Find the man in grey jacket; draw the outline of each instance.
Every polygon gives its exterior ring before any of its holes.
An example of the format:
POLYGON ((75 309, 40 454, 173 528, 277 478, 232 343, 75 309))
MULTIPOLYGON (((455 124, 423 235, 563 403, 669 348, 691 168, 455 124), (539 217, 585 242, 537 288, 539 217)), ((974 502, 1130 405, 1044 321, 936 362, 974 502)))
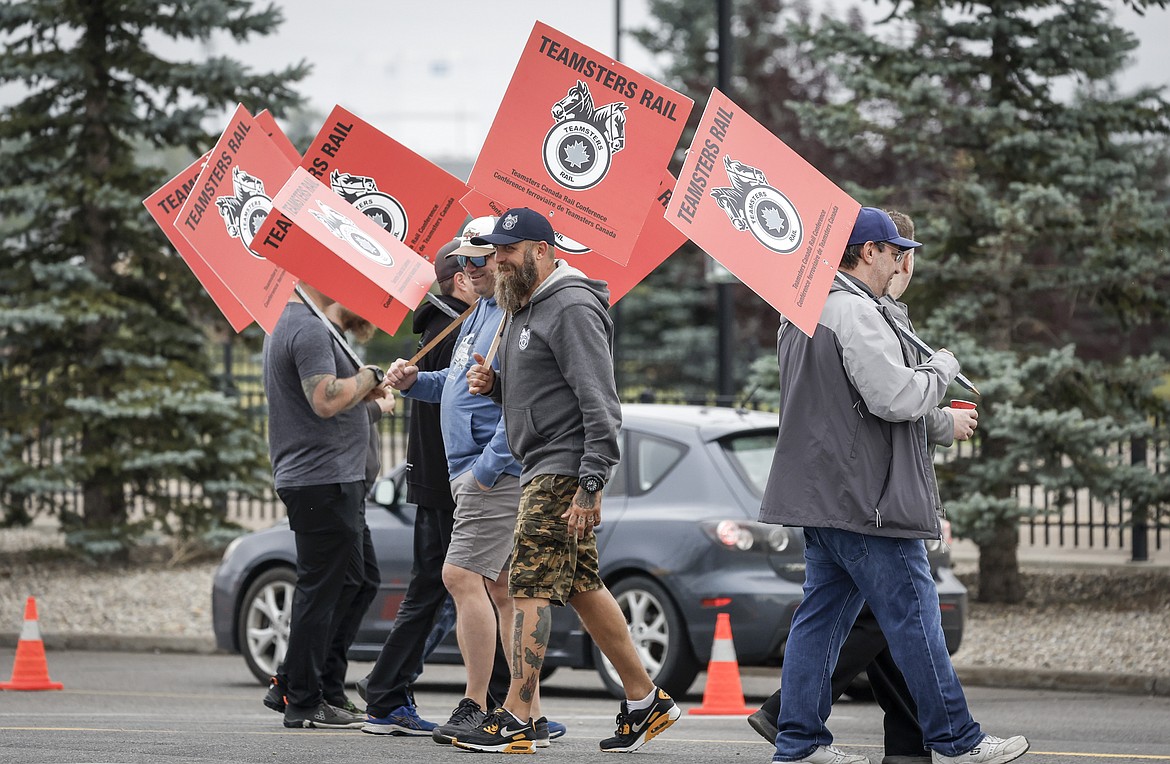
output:
POLYGON ((925 744, 936 763, 1004 764, 1026 753, 1029 743, 1021 735, 1004 740, 985 734, 972 718, 945 646, 937 595, 923 540, 941 536, 937 494, 932 481, 925 415, 937 406, 960 368, 956 358, 944 349, 919 364, 901 343, 889 306, 877 303, 908 250, 922 245, 899 235, 887 213, 862 207, 842 259, 840 278, 849 279, 869 296, 864 297, 835 282, 811 339, 782 318, 778 342, 781 400, 780 433, 759 519, 805 528, 806 594, 795 614, 785 653, 781 684, 782 701, 774 761, 819 764, 863 764, 869 760, 834 749, 826 723, 831 707, 830 677, 843 640, 865 602, 873 609, 917 706, 925 744))
POLYGON ((621 610, 600 578, 594 528, 601 520, 602 488, 619 456, 617 440, 621 419, 611 360, 613 325, 607 313, 609 292, 603 282, 589 279, 563 261, 556 261, 554 232, 546 217, 528 208, 515 208, 500 217, 491 234, 470 239, 473 245, 493 244, 497 266, 496 300, 508 316, 500 346, 500 370, 498 376, 479 353, 466 376, 471 394, 488 394, 502 405, 509 446, 523 467, 520 478, 522 490, 508 587, 516 602, 513 635, 513 680, 504 707, 493 712, 479 728, 456 738, 456 746, 478 751, 531 753, 534 733, 530 711, 551 632, 552 604, 570 604, 603 654, 615 665, 628 698, 622 702, 615 735, 600 742, 602 751, 633 751, 669 727, 682 713, 667 693, 652 684, 636 653, 621 610))

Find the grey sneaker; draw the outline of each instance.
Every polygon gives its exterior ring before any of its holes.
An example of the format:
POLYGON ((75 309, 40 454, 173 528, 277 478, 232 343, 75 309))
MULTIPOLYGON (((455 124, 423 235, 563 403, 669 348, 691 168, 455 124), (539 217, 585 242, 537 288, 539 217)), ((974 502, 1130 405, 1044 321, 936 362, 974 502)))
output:
POLYGON ((451 745, 460 732, 472 730, 481 724, 486 717, 486 712, 473 700, 469 698, 463 698, 453 712, 447 723, 437 726, 432 732, 432 737, 435 742, 442 745, 451 745))
POLYGON ((286 704, 283 723, 286 728, 321 728, 330 729, 361 728, 365 720, 363 716, 357 715, 322 702, 314 709, 300 709, 286 704))
POLYGON ((786 764, 869 764, 868 757, 860 755, 848 754, 832 746, 818 746, 808 755, 802 759, 791 761, 786 764))
POLYGON ((358 707, 344 694, 336 698, 327 698, 325 699, 328 704, 340 709, 347 711, 364 719, 364 709, 358 707))
POLYGON ((1030 744, 1024 736, 1014 736, 1006 739, 1002 739, 986 734, 975 747, 965 753, 954 756, 945 756, 936 751, 932 751, 932 759, 935 764, 1005 764, 1018 758, 1028 751, 1030 744))

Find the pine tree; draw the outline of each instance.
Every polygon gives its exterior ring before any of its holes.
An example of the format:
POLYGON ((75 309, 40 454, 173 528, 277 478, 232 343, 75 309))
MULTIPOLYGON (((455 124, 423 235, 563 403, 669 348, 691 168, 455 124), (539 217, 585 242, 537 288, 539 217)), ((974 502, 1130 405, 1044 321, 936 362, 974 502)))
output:
POLYGON ((272 5, 257 12, 247 0, 152 2, 141 0, 32 0, 0 2, 0 83, 21 94, 0 119, 0 161, 6 169, 0 195, 0 341, 0 490, 7 522, 21 522, 38 512, 55 512, 92 549, 121 550, 146 526, 186 535, 214 524, 230 491, 255 491, 267 481, 263 444, 233 400, 214 389, 206 340, 231 331, 143 209, 142 199, 214 143, 217 117, 240 101, 256 112, 266 107, 279 114, 300 101, 290 87, 308 71, 304 63, 271 74, 255 74, 231 59, 171 60, 156 52, 166 41, 204 43, 221 34, 239 41, 275 31, 282 17, 272 5), (198 485, 202 496, 175 496, 179 481, 198 485), (80 507, 61 498, 79 488, 80 507), (173 160, 168 171, 152 164, 165 155, 173 160))
POLYGON ((983 392, 977 453, 939 468, 944 499, 957 534, 973 539, 980 547, 980 600, 1013 602, 1023 597, 1016 555, 1019 518, 1031 512, 1014 497, 1017 486, 1040 485, 1056 494, 1058 507, 1080 489, 1100 499, 1148 504, 1164 503, 1170 490, 1146 465, 1131 467, 1118 442, 1164 436, 1168 403, 1153 390, 1170 369, 1158 351, 1170 309, 1170 185, 1166 180, 1170 106, 1157 90, 1118 93, 1115 80, 1137 42, 1114 24, 1108 6, 1096 0, 925 1, 900 3, 893 16, 868 29, 835 22, 797 33, 816 58, 831 63, 843 94, 832 104, 801 107, 805 125, 847 158, 895 160, 882 177, 851 176, 863 202, 910 211, 927 246, 906 299, 923 336, 954 351, 983 392))

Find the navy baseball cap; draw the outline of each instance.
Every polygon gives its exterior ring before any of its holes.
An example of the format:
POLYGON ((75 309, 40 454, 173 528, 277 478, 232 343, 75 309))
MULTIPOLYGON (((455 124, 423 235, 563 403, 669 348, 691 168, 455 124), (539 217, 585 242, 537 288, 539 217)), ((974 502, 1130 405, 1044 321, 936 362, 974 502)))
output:
POLYGON ((545 241, 552 247, 556 246, 554 230, 545 216, 529 208, 524 207, 509 209, 499 218, 490 234, 472 237, 469 243, 478 246, 502 244, 501 245, 511 244, 521 241, 545 241))
POLYGON ((880 209, 872 207, 862 207, 848 240, 847 246, 862 244, 869 241, 880 243, 888 242, 903 249, 917 248, 923 246, 921 243, 899 236, 896 226, 887 213, 880 209))

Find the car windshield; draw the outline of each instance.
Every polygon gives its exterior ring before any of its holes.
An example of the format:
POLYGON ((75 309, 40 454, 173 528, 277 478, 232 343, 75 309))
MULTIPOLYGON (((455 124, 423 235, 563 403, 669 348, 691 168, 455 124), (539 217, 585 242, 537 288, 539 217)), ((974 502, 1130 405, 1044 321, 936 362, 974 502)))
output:
POLYGON ((763 496, 775 450, 777 431, 770 430, 730 436, 721 440, 720 444, 737 471, 754 494, 758 497, 763 496))

